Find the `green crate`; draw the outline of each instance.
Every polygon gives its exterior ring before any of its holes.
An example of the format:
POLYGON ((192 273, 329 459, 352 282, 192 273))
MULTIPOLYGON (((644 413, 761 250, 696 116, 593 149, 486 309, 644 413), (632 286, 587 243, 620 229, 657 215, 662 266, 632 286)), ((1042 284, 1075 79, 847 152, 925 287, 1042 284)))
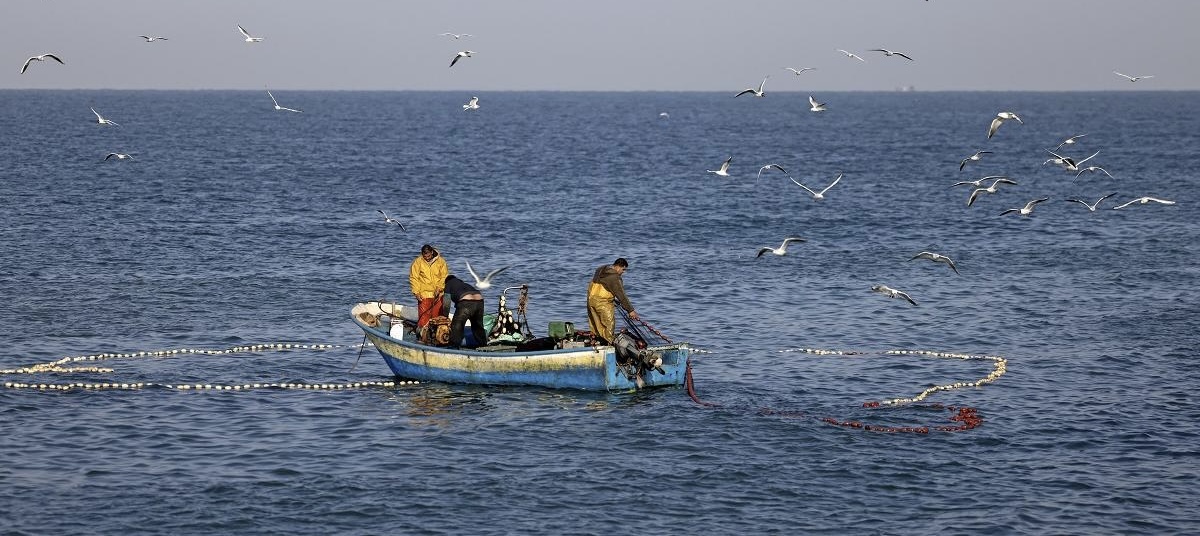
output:
POLYGON ((566 321, 554 321, 549 322, 548 331, 548 336, 552 338, 563 339, 569 338, 574 336, 575 330, 572 322, 566 321))

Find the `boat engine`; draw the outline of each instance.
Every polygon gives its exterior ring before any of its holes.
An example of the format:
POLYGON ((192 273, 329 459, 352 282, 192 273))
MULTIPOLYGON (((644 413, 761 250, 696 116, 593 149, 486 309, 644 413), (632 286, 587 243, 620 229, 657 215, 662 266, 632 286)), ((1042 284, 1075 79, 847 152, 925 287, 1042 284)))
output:
POLYGON ((640 380, 642 373, 650 370, 654 370, 662 374, 666 374, 662 367, 662 357, 657 353, 647 349, 644 341, 638 339, 627 331, 623 330, 615 336, 612 343, 616 351, 618 364, 625 368, 627 374, 640 380))

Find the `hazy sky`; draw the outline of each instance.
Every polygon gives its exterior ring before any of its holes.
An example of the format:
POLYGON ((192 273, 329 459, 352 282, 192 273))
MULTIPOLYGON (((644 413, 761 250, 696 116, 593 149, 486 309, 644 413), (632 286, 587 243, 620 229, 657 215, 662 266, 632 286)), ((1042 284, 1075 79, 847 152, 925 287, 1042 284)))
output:
POLYGON ((1200 2, 1189 0, 904 0, 754 1, 707 0, 341 1, 18 0, 5 2, 0 42, 8 67, 0 68, 0 88, 237 89, 447 90, 690 90, 738 92, 770 75, 766 91, 889 90, 908 85, 923 90, 1200 90, 1200 61, 1195 59, 1200 2), (24 75, 17 74, 27 57, 50 51, 67 63, 35 62, 24 75), (239 23, 264 42, 249 45, 235 29, 239 23), (476 50, 476 56, 447 67, 457 50, 476 50), (903 51, 916 61, 869 51, 873 47, 903 51), (1155 76, 1132 84, 1112 72, 1155 76), (799 76, 782 69, 789 66, 818 68, 799 76), (851 50, 866 59, 865 63, 843 56, 837 49, 851 50), (169 40, 146 43, 138 34, 166 36, 169 40), (459 40, 437 35, 443 32, 474 34, 459 40))

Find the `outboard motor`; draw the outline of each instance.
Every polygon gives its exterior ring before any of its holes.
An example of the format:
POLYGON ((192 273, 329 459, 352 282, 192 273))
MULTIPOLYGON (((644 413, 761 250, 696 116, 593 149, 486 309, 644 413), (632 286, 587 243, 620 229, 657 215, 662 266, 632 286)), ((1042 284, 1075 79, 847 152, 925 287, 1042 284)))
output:
POLYGON ((642 373, 649 370, 655 370, 661 374, 666 374, 662 367, 662 357, 655 352, 646 349, 645 342, 638 339, 627 331, 623 330, 614 336, 612 343, 617 353, 617 362, 626 372, 627 376, 637 381, 638 387, 642 387, 642 373))

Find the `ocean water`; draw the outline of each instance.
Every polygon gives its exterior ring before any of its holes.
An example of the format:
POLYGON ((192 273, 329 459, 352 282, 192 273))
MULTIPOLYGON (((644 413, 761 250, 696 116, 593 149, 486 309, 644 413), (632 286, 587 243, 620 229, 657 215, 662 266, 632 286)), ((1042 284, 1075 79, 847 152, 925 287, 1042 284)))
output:
POLYGON ((290 343, 306 347, 119 358, 73 363, 112 370, 2 375, 0 383, 152 383, 141 389, 48 389, 0 387, 0 532, 7 534, 595 534, 642 532, 656 534, 1192 534, 1199 532, 1200 406, 1195 401, 1200 322, 1197 167, 1200 96, 1193 92, 1004 93, 834 93, 817 96, 829 111, 809 113, 806 94, 775 92, 760 100, 713 93, 484 93, 475 112, 460 109, 471 95, 435 92, 279 92, 274 96, 303 114, 276 112, 262 91, 0 91, 4 165, 0 186, 0 370, 78 356, 290 343), (606 393, 433 384, 376 385, 393 378, 348 315, 354 302, 372 299, 411 301, 405 271, 423 243, 439 246, 455 273, 511 265, 497 285, 530 285, 529 320, 535 332, 560 319, 586 325, 583 292, 593 269, 620 256, 631 261, 625 285, 643 318, 674 340, 691 342, 697 402, 682 388, 606 393), (915 396, 930 387, 985 378, 994 362, 886 352, 899 349, 1004 357, 1007 372, 987 385, 934 392, 918 403, 870 409, 863 402, 915 396), (349 389, 178 390, 161 384, 370 383, 349 389), (1061 152, 1110 171, 1076 176, 1048 163, 1047 148, 1074 134, 1088 134, 1061 152), (1019 183, 965 206, 970 189, 953 183, 1003 173, 1019 183), (950 410, 971 407, 983 421, 969 431, 945 432, 950 410), (843 177, 818 203, 776 170, 755 174, 769 162, 816 189, 843 177), (892 427, 935 427, 928 433, 889 433, 828 424, 826 418, 892 427), (910 257, 924 249, 950 255, 960 271, 910 257), (1002 109, 1022 117, 986 139, 988 123, 1002 109), (805 237, 783 256, 755 254, 791 235, 805 237), (919 305, 869 292, 876 283, 907 291, 919 305), (1028 218, 998 213, 1047 196, 1028 218), (1146 194, 1178 203, 1111 207, 1146 194), (1066 198, 1093 200, 1114 192, 1094 213, 1066 198), (380 208, 406 222, 406 233, 381 221, 380 208), (731 178, 706 173, 732 155, 731 178), (981 149, 994 151, 959 171, 960 160, 981 149), (122 126, 98 126, 89 106, 122 126), (110 152, 133 153, 133 160, 102 160, 110 152))

